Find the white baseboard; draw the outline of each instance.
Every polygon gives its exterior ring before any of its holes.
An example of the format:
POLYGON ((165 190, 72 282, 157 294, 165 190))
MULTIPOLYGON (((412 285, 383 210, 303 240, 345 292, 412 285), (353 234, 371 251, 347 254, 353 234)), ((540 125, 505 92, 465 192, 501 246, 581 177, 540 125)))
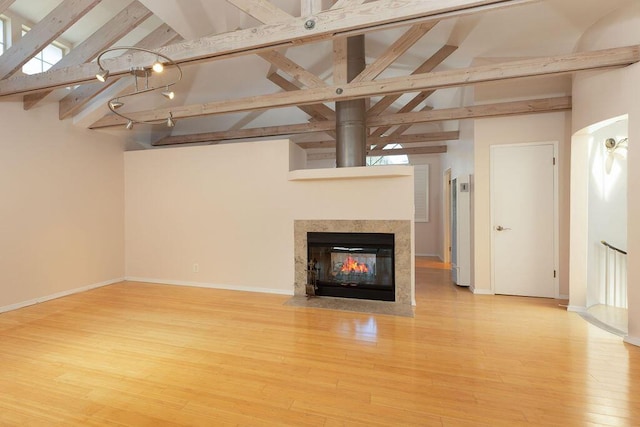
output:
POLYGON ((569 300, 569 295, 567 295, 559 294, 557 299, 565 300, 569 300))
POLYGON ((579 313, 586 313, 587 311, 586 307, 570 305, 568 306, 567 307, 567 311, 579 313))
POLYGON ((134 277, 129 276, 124 279, 130 281, 169 285, 184 286, 188 286, 204 288, 227 290, 231 290, 252 292, 285 295, 294 295, 293 287, 289 290, 245 286, 222 284, 217 284, 198 282, 167 280, 156 279, 152 278, 134 277))
POLYGON ((48 301, 59 298, 74 294, 109 285, 126 280, 123 278, 118 278, 77 288, 68 290, 45 296, 1 307, 0 308, 0 313, 14 310, 48 301))
POLYGON ((639 346, 640 348, 640 338, 635 337, 631 337, 627 335, 627 336, 624 337, 624 342, 631 344, 635 346, 639 346))
POLYGON ((435 254, 430 254, 416 253, 415 256, 418 257, 434 257, 440 259, 439 255, 435 254))
POLYGON ((486 289, 478 289, 472 286, 470 286, 470 289, 473 294, 478 295, 494 295, 494 292, 490 290, 486 289))

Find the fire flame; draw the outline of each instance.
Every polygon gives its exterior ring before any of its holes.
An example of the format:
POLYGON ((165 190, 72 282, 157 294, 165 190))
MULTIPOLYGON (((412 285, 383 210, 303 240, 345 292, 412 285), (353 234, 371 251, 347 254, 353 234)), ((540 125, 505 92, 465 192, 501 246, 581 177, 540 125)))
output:
POLYGON ((353 272, 362 273, 368 273, 368 269, 366 265, 360 263, 351 256, 347 256, 344 262, 340 271, 343 273, 349 273, 353 272))

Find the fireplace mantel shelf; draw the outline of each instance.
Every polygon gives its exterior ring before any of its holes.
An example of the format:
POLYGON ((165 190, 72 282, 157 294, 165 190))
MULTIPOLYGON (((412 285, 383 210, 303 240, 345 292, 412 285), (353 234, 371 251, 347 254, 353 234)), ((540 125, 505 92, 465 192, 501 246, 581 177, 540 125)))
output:
POLYGON ((288 181, 319 180, 352 179, 381 178, 382 177, 404 177, 413 175, 413 168, 405 165, 394 165, 391 166, 357 167, 335 168, 313 169, 298 170, 290 171, 288 175, 288 181))

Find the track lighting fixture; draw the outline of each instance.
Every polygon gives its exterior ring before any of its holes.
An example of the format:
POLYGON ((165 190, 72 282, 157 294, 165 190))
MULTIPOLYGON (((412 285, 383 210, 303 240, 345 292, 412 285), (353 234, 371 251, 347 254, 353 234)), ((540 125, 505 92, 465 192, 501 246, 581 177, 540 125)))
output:
POLYGON ((621 139, 617 140, 613 138, 608 138, 604 140, 604 146, 608 153, 605 162, 605 171, 608 175, 611 171, 614 163, 615 157, 620 154, 616 154, 616 151, 621 148, 628 148, 628 138, 626 137, 621 139))
POLYGON ((99 54, 96 60, 99 70, 96 74, 96 78, 101 82, 105 82, 109 76, 109 71, 104 65, 102 61, 102 56, 109 52, 118 50, 139 51, 157 55, 155 61, 149 66, 137 66, 130 68, 130 72, 134 79, 134 91, 129 93, 121 94, 111 99, 106 103, 110 111, 126 120, 126 129, 131 130, 135 123, 155 124, 165 122, 168 127, 175 127, 175 122, 171 113, 166 120, 149 120, 139 121, 118 110, 125 105, 120 99, 159 90, 163 88, 166 90, 161 91, 161 95, 168 100, 174 100, 175 94, 170 88, 182 79, 182 72, 181 67, 170 58, 157 52, 150 50, 133 46, 123 46, 110 48, 103 51, 99 54), (151 86, 153 73, 159 73, 163 72, 166 66, 170 66, 177 74, 175 80, 170 83, 159 86, 151 86), (143 79, 144 86, 139 87, 138 83, 138 79, 143 79))
POLYGON ((157 59, 156 60, 152 66, 152 70, 157 73, 162 73, 164 69, 164 65, 157 59))
POLYGON ((101 66, 100 70, 96 75, 97 80, 104 83, 107 79, 109 75, 109 71, 104 69, 103 70, 101 66))
POLYGON ((114 110, 119 108, 123 106, 125 104, 117 99, 115 99, 110 101, 109 102, 110 109, 112 109, 114 110))
POLYGON ((168 86, 167 86, 166 90, 160 93, 164 96, 164 97, 170 100, 174 99, 175 95, 175 93, 174 92, 169 90, 168 86))

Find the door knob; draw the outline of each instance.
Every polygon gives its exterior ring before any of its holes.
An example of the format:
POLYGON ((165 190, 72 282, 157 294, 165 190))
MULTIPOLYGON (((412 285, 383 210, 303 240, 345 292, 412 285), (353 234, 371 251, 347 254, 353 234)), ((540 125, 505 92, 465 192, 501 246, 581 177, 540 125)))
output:
POLYGON ((499 226, 496 227, 497 232, 498 231, 502 231, 511 230, 510 228, 505 228, 499 225, 499 226))

